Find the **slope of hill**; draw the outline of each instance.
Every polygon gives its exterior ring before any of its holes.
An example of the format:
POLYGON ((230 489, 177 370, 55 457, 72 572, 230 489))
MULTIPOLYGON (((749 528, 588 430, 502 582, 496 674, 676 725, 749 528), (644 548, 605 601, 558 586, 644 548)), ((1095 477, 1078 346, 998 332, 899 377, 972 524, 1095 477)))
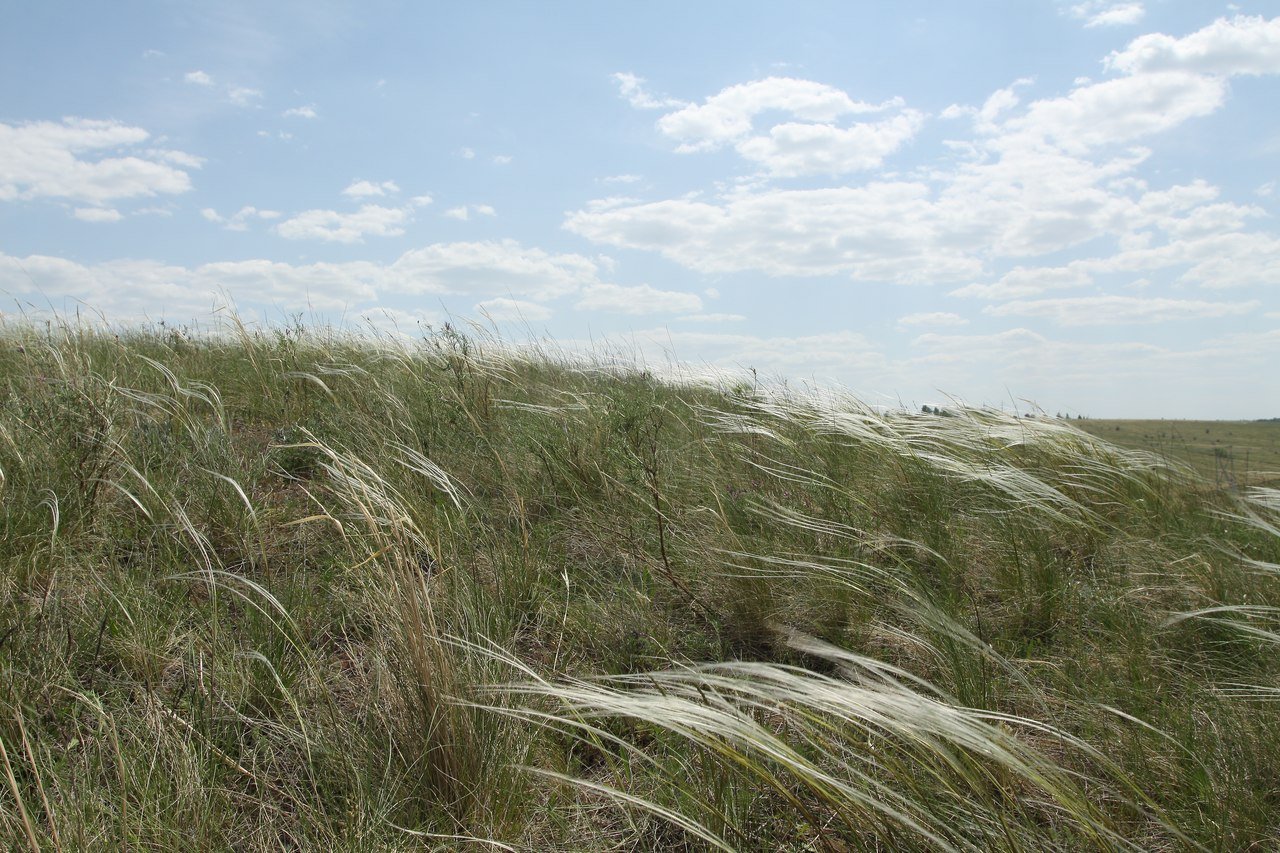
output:
POLYGON ((950 417, 872 410, 851 399, 657 380, 647 374, 508 352, 449 330, 413 346, 295 330, 191 340, 173 332, 9 329, 0 345, 0 755, 0 833, 10 847, 38 849, 710 849, 785 850, 1259 849, 1280 844, 1280 566, 1280 493, 1264 489, 1236 495, 1205 488, 1193 473, 1056 422, 965 409, 950 417))

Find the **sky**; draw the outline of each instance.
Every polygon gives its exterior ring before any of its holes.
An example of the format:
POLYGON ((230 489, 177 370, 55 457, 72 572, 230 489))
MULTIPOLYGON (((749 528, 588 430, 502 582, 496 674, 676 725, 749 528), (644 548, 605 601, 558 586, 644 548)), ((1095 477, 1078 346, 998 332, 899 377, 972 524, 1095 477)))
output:
POLYGON ((0 314, 9 322, 52 312, 102 316, 112 323, 211 324, 230 307, 252 322, 330 324, 413 337, 447 322, 492 326, 505 341, 552 340, 561 348, 627 352, 656 369, 673 362, 852 390, 873 405, 965 403, 1097 417, 1280 418, 1280 0, 1235 3, 1095 0, 954 2, 326 2, 0 2, 0 314))

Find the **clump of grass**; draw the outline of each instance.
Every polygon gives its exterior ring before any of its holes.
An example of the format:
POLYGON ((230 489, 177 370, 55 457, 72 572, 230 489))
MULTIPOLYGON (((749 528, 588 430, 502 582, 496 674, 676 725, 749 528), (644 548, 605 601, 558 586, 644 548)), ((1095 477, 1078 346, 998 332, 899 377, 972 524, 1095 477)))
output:
POLYGON ((0 340, 0 836, 15 848, 395 848, 427 845, 509 849, 1241 849, 1274 844, 1280 753, 1280 499, 1274 489, 1218 492, 1187 468, 1148 453, 1123 450, 1061 422, 954 405, 945 416, 873 408, 847 396, 705 377, 658 377, 618 359, 512 347, 450 326, 413 341, 302 327, 251 329, 232 316, 214 330, 9 325, 0 340))

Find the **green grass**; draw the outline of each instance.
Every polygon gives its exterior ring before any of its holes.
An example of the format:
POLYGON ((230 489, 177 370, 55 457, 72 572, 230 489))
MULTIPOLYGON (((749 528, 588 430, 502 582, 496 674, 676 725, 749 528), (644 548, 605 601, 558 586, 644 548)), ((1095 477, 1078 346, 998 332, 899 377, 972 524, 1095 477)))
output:
POLYGON ((11 849, 954 850, 1269 849, 1280 841, 1280 491, 1219 489, 1192 471, 1057 422, 967 409, 944 416, 870 409, 854 399, 727 383, 661 381, 644 371, 545 352, 517 352, 449 328, 414 343, 356 338, 325 330, 248 331, 233 320, 222 333, 194 339, 174 329, 7 328, 0 345, 0 837, 11 849))
POLYGON ((1183 462, 1193 467, 1201 477, 1218 486, 1235 487, 1254 485, 1275 485, 1280 482, 1280 420, 1250 421, 1138 420, 1087 419, 1072 422, 1086 432, 1122 446, 1149 450, 1183 462))

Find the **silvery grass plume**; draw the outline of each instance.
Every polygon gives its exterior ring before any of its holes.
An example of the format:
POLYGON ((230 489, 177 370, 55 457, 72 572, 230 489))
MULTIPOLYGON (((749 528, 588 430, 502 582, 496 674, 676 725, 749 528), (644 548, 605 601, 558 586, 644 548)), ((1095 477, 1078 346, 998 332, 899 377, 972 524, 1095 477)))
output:
POLYGON ((848 850, 847 843, 873 848, 961 851, 1014 850, 1139 849, 1096 804, 1099 796, 1125 802, 1177 838, 1181 835, 1149 806, 1114 764, 1092 747, 1062 731, 1027 718, 965 708, 948 702, 941 691, 903 670, 796 633, 788 641, 793 648, 828 664, 832 675, 783 664, 743 662, 711 663, 619 677, 546 680, 493 646, 473 648, 503 658, 532 678, 491 689, 514 702, 490 709, 590 742, 610 755, 613 782, 537 768, 527 770, 564 781, 628 807, 647 810, 717 850, 753 849, 757 842, 750 827, 736 822, 733 798, 751 794, 772 797, 815 835, 811 843, 828 850, 848 850), (1032 743, 1060 752, 1075 752, 1103 770, 1092 779, 1064 769, 1032 743), (626 779, 643 779, 646 771, 659 774, 664 788, 652 793, 625 788, 626 779), (656 751, 643 729, 672 736, 656 751), (632 723, 623 735, 611 721, 632 723))

